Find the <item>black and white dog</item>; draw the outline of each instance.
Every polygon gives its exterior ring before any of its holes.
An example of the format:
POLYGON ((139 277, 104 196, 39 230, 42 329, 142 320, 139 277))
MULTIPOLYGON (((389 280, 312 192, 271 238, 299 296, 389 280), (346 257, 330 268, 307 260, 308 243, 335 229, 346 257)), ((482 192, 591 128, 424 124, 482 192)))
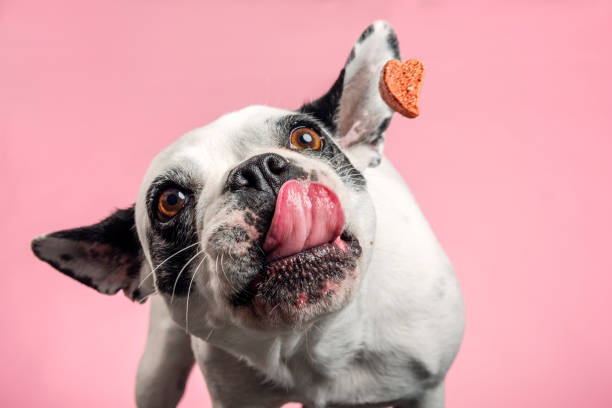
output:
POLYGON ((404 182, 382 154, 384 134, 393 113, 379 96, 378 78, 385 61, 400 58, 396 36, 388 24, 379 20, 362 32, 337 80, 324 96, 293 111, 255 105, 226 115, 208 125, 187 133, 153 159, 133 208, 119 211, 95 225, 42 235, 32 242, 33 253, 63 273, 103 293, 113 294, 122 289, 129 298, 142 302, 151 296, 151 316, 147 344, 137 372, 136 397, 138 407, 172 407, 181 399, 186 380, 195 360, 203 372, 215 407, 277 407, 292 400, 310 407, 444 407, 444 378, 458 350, 464 327, 464 307, 453 269, 404 182))

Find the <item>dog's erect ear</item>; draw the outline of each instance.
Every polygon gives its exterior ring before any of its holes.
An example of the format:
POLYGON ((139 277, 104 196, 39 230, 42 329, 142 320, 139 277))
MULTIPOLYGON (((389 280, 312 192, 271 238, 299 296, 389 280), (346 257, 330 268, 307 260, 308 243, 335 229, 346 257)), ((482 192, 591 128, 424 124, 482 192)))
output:
POLYGON ((377 166, 380 162, 384 139, 384 132, 389 125, 393 112, 380 97, 378 85, 382 68, 389 59, 400 59, 397 37, 389 24, 383 21, 377 21, 365 29, 354 45, 345 65, 337 80, 326 94, 318 99, 301 107, 300 111, 314 116, 331 129, 340 144, 349 150, 351 154, 358 162, 357 167, 377 166))
POLYGON ((127 297, 133 300, 143 301, 153 290, 152 282, 145 282, 141 285, 141 275, 146 275, 148 269, 143 261, 142 250, 135 231, 134 211, 133 207, 125 210, 119 210, 107 218, 96 224, 84 227, 56 232, 38 237, 33 240, 31 246, 36 256, 68 276, 105 294, 114 294, 122 288, 127 297))

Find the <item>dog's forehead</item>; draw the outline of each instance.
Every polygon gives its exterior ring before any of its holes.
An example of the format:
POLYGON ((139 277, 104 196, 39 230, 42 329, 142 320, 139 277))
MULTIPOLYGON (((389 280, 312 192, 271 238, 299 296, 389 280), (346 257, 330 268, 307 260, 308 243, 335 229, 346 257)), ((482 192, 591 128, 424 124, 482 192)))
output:
POLYGON ((187 171, 208 173, 223 169, 229 164, 242 160, 257 150, 274 144, 275 128, 282 118, 292 113, 291 111, 264 106, 251 106, 225 115, 203 127, 195 129, 185 134, 157 155, 152 162, 143 181, 143 186, 149 184, 160 174, 167 170, 179 168, 187 171))

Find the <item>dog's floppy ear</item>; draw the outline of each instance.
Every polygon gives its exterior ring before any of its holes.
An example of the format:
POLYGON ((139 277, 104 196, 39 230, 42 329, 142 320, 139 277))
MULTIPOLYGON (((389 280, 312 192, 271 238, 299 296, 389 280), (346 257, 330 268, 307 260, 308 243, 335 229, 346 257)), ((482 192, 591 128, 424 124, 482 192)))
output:
POLYGON ((40 236, 33 240, 31 246, 35 255, 66 275, 105 294, 114 294, 121 289, 132 300, 143 301, 154 289, 149 279, 141 284, 141 275, 146 275, 148 269, 143 261, 142 249, 135 230, 134 209, 119 210, 99 223, 84 227, 60 231, 40 236))
POLYGON ((300 111, 314 116, 323 122, 334 134, 340 144, 349 150, 351 154, 358 162, 357 167, 377 166, 380 162, 384 140, 384 133, 390 122, 393 112, 380 97, 378 85, 382 68, 389 59, 400 59, 397 37, 389 24, 383 21, 376 21, 363 32, 354 45, 345 65, 338 78, 328 92, 320 98, 301 107, 300 111))

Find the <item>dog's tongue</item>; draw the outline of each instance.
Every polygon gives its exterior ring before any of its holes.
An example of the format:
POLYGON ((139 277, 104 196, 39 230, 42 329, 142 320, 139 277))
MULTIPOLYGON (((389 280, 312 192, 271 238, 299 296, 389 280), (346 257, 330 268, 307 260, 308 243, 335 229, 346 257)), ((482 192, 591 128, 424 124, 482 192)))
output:
POLYGON ((268 261, 285 257, 316 246, 333 241, 341 235, 344 224, 344 215, 339 201, 335 193, 323 185, 316 183, 305 184, 295 180, 290 180, 283 184, 278 194, 274 215, 263 245, 268 261))

